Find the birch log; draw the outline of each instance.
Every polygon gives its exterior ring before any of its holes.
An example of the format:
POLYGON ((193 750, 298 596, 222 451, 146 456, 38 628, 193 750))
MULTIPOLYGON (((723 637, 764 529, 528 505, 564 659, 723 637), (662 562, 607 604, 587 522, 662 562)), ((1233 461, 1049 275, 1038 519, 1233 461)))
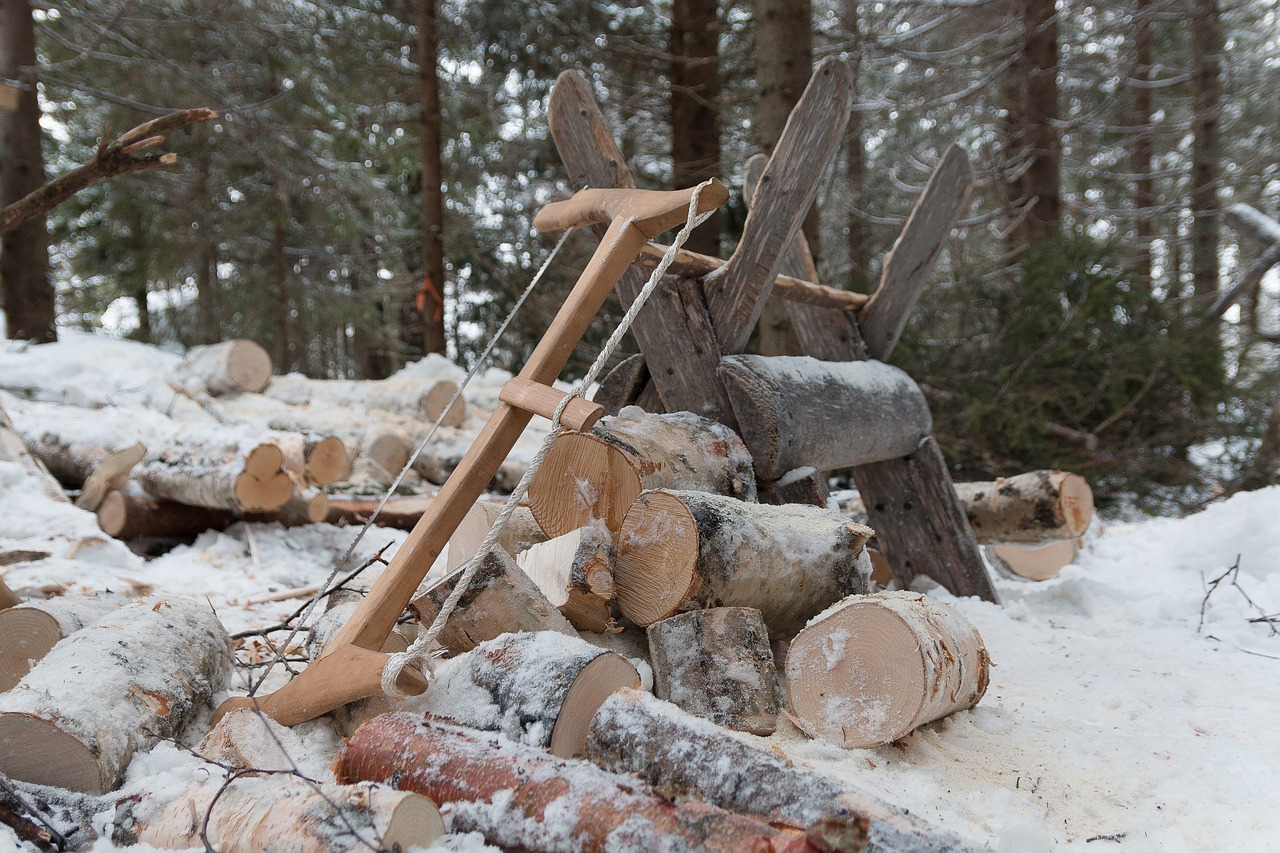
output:
POLYGON ((754 461, 756 478, 763 482, 780 478, 794 469, 810 466, 823 471, 865 464, 911 454, 933 431, 929 406, 916 383, 901 369, 876 361, 826 362, 807 357, 736 355, 722 358, 719 370, 745 443, 754 461))
POLYGON ((348 742, 336 769, 339 782, 395 780, 397 787, 423 794, 451 808, 453 832, 481 832, 487 842, 501 848, 556 853, 599 853, 622 850, 661 850, 667 853, 741 853, 745 851, 815 851, 797 831, 780 829, 689 799, 673 805, 628 778, 610 774, 589 763, 554 758, 541 750, 398 712, 371 720, 348 742))
POLYGON ((619 690, 604 701, 589 727, 586 746, 588 759, 609 772, 633 774, 671 800, 695 798, 729 811, 753 816, 777 826, 806 828, 826 818, 862 818, 868 822, 867 853, 962 853, 971 849, 949 834, 941 832, 899 808, 791 762, 776 753, 751 746, 714 725, 640 690, 619 690))
POLYGON ((768 633, 758 610, 742 607, 717 607, 673 616, 649 626, 647 634, 654 676, 654 692, 660 698, 671 702, 685 711, 727 728, 767 736, 775 731, 779 705, 777 692, 776 671, 768 633))
POLYGON ((700 492, 658 490, 644 492, 629 510, 619 536, 614 578, 619 609, 630 620, 645 627, 680 610, 722 606, 758 608, 774 640, 788 638, 814 615, 849 594, 867 592, 869 565, 864 546, 874 531, 837 513, 800 505, 768 506, 700 492))
POLYGON ((815 618, 790 643, 785 669, 790 702, 796 724, 807 734, 847 748, 869 747, 896 741, 922 725, 977 704, 988 686, 989 658, 979 633, 957 610, 913 592, 888 592, 862 596, 853 596, 815 618))
POLYGON ((336 435, 323 435, 293 432, 271 432, 269 440, 280 448, 284 458, 284 467, 293 473, 303 483, 309 485, 329 485, 346 480, 352 472, 352 461, 344 441, 336 435))
POLYGON ((629 507, 642 490, 662 488, 705 491, 755 502, 756 486, 751 460, 741 439, 725 425, 685 412, 664 415, 648 414, 632 406, 615 417, 602 419, 590 432, 560 435, 529 488, 528 503, 541 528, 554 538, 602 519, 609 529, 617 532, 629 507))
POLYGON ((123 596, 109 593, 91 597, 62 597, 28 602, 0 611, 0 693, 11 689, 62 640, 127 603, 123 596))
POLYGON ((18 685, 0 697, 0 772, 18 779, 90 793, 104 793, 115 788, 135 750, 148 749, 162 738, 176 736, 190 717, 223 688, 233 657, 230 639, 207 604, 175 599, 139 602, 117 610, 61 642, 18 685))
POLYGON ((28 435, 28 446, 54 476, 67 487, 82 490, 76 505, 89 511, 95 511, 109 491, 122 488, 128 481, 131 471, 145 456, 146 448, 140 441, 126 447, 114 448, 103 443, 68 440, 53 430, 39 430, 28 435))
POLYGON ((590 526, 532 546, 516 556, 517 563, 547 597, 578 630, 602 633, 613 628, 612 605, 614 595, 613 566, 615 558, 611 535, 601 526, 590 526))
POLYGON ((466 421, 466 404, 461 397, 445 415, 445 408, 459 387, 449 379, 432 379, 416 376, 395 376, 380 380, 334 380, 310 379, 299 374, 289 374, 274 378, 265 393, 274 398, 296 405, 305 405, 315 409, 325 408, 349 409, 359 412, 377 409, 417 419, 431 425, 444 414, 442 426, 453 427, 461 426, 466 421))
POLYGON ((468 653, 440 664, 425 695, 414 704, 430 714, 477 730, 499 732, 512 741, 542 748, 563 759, 583 755, 587 725, 605 698, 620 687, 639 688, 641 683, 637 669, 622 656, 578 639, 553 632, 506 634, 481 644, 468 653))
POLYGON ((1033 543, 1054 539, 1072 539, 1083 535, 1092 520, 1094 507, 1092 491, 1085 479, 1076 473, 1040 470, 988 482, 955 483, 956 492, 980 541, 1033 543))
MULTIPOLYGON (((529 577, 522 572, 507 553, 499 549, 488 555, 462 595, 438 639, 439 644, 453 654, 459 654, 508 632, 525 631, 553 631, 576 637, 574 628, 546 598, 529 577)), ((456 578, 451 578, 414 599, 408 607, 423 625, 430 627, 456 583, 456 578)))
POLYGON ((152 495, 188 505, 245 512, 272 512, 280 509, 289 501, 295 490, 294 480, 283 469, 283 454, 274 444, 259 444, 246 454, 203 451, 192 448, 172 448, 145 462, 135 470, 135 478, 152 495))
POLYGON ((192 538, 207 530, 223 530, 239 521, 281 524, 285 526, 299 526, 331 519, 327 494, 314 489, 296 491, 282 509, 268 513, 237 513, 232 511, 189 506, 171 501, 153 499, 114 491, 107 494, 96 513, 100 529, 114 538, 125 540, 142 537, 153 538, 192 538))
POLYGON ((380 785, 320 785, 289 774, 263 777, 240 777, 220 792, 221 785, 213 782, 192 785, 175 797, 171 792, 154 792, 137 799, 126 799, 117 806, 114 822, 113 842, 124 845, 141 844, 165 849, 183 850, 204 845, 201 834, 204 815, 208 814, 207 838, 213 850, 224 853, 344 853, 348 851, 399 850, 428 847, 445 832, 439 809, 426 797, 380 785))
POLYGON ((192 347, 174 371, 181 381, 195 383, 213 396, 242 392, 262 392, 271 381, 272 361, 265 349, 251 340, 238 339, 205 346, 192 347))

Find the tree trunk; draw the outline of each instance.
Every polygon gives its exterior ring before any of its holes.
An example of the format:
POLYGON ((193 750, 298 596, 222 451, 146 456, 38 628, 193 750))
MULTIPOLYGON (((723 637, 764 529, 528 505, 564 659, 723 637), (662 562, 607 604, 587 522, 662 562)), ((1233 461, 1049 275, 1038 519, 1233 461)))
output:
POLYGON ((439 665, 425 696, 414 704, 430 715, 483 731, 499 732, 512 741, 544 749, 561 758, 580 757, 584 752, 587 726, 601 702, 618 688, 640 688, 640 678, 634 666, 621 656, 578 639, 554 632, 510 633, 480 644, 472 651, 439 665))
POLYGON ((742 607, 719 607, 675 615, 649 626, 647 632, 654 677, 654 693, 685 711, 720 726, 763 736, 774 733, 779 707, 775 665, 768 634, 759 610, 742 607))
POLYGON ((437 0, 417 0, 417 37, 419 92, 419 105, 422 127, 420 144, 422 169, 422 258, 424 282, 419 294, 418 310, 425 334, 425 352, 446 353, 444 314, 445 271, 443 242, 444 214, 442 155, 442 118, 437 70, 438 60, 438 37, 437 0))
MULTIPOLYGON (((672 7, 671 46, 671 111, 673 182, 675 188, 690 187, 722 173, 720 142, 720 92, 718 46, 720 30, 717 0, 674 0, 672 7)), ((720 253, 721 213, 717 210, 704 225, 693 233, 685 245, 690 250, 714 256, 720 253)))
MULTIPOLYGON (((1217 323, 1194 328, 1197 319, 1215 300, 1218 294, 1221 239, 1221 216, 1220 193, 1223 169, 1220 124, 1223 108, 1223 82, 1225 67, 1225 46, 1218 0, 1192 0, 1189 20, 1194 59, 1190 190, 1192 299, 1182 312, 1192 325, 1187 343, 1196 374, 1211 387, 1222 377, 1223 363, 1222 346, 1217 323)), ((1214 401, 1201 394, 1191 402, 1202 412, 1207 412, 1214 401)))
POLYGON ((687 412, 662 415, 648 414, 632 409, 615 417, 602 419, 589 433, 566 433, 559 437, 530 486, 528 496, 529 506, 542 529, 550 536, 559 536, 602 519, 608 530, 618 530, 629 507, 643 489, 670 488, 715 492, 748 501, 756 501, 756 484, 746 447, 731 428, 687 412))
POLYGON ((300 853, 343 853, 372 850, 404 850, 428 847, 446 831, 439 810, 428 798, 378 785, 341 786, 321 785, 290 774, 264 777, 239 777, 226 788, 213 781, 193 784, 174 797, 171 793, 151 793, 138 800, 126 799, 117 806, 114 822, 113 842, 124 845, 141 844, 163 849, 180 850, 202 846, 203 816, 209 815, 207 831, 210 848, 221 853, 255 853, 283 849, 300 853))
POLYGON ((867 822, 868 850, 880 853, 962 853, 971 849, 948 833, 938 831, 904 811, 790 761, 774 752, 757 748, 640 690, 620 690, 605 700, 590 725, 587 742, 587 758, 609 772, 635 774, 671 801, 693 798, 732 812, 754 816, 775 826, 806 828, 826 818, 864 818, 867 822))
POLYGON ((0 694, 12 688, 63 639, 125 604, 125 599, 120 595, 107 594, 91 597, 62 597, 17 604, 0 611, 0 694))
POLYGON ((1058 84, 1059 58, 1058 37, 1059 27, 1056 0, 1018 0, 1022 18, 1021 120, 1016 129, 1018 136, 1018 155, 1030 161, 1019 181, 1020 193, 1027 206, 1020 227, 1015 231, 1025 245, 1033 245, 1058 233, 1061 216, 1061 137, 1056 124, 1060 119, 1058 84))
POLYGON ((516 556, 517 563, 547 597, 578 630, 600 633, 613 629, 612 604, 614 596, 613 565, 615 560, 611 534, 601 526, 590 526, 531 546, 516 556))
POLYGON ((195 383, 198 388, 214 396, 244 392, 262 392, 271 381, 273 362, 268 352, 252 340, 238 339, 214 344, 192 347, 174 370, 179 381, 195 383))
POLYGON ((816 848, 787 844, 803 837, 690 799, 673 805, 631 782, 586 763, 557 759, 543 752, 402 713, 386 715, 368 723, 346 744, 336 772, 340 782, 395 779, 398 787, 424 794, 439 803, 451 805, 453 832, 481 832, 487 842, 502 848, 560 853, 598 853, 621 849, 659 849, 673 853, 791 850, 795 853, 816 848))
POLYGON ((772 481, 797 468, 809 466, 825 471, 910 455, 931 432, 932 422, 928 404, 916 383, 903 370, 877 361, 825 362, 806 357, 728 356, 722 359, 720 371, 759 481, 772 481))
MULTIPOLYGON (((44 186, 45 178, 36 77, 37 61, 33 11, 30 0, 0 0, 0 80, 21 82, 16 111, 0 109, 0 209, 44 186)), ((9 339, 45 343, 57 340, 55 291, 49 277, 47 217, 37 216, 17 227, 0 234, 0 282, 9 339)))
POLYGON ((897 592, 851 597, 807 625, 790 643, 785 669, 791 709, 798 726, 806 733, 847 748, 865 748, 899 740, 919 726, 975 705, 987 689, 989 659, 977 630, 954 609, 915 593, 897 592))
POLYGON ((1133 69, 1130 76, 1133 81, 1131 116, 1131 169, 1135 176, 1133 201, 1135 221, 1136 254, 1135 265, 1142 288, 1148 294, 1152 293, 1152 260, 1151 245, 1156 235, 1157 213, 1153 158, 1153 116, 1152 91, 1147 85, 1152 78, 1155 0, 1137 0, 1133 21, 1133 69))
POLYGON ((194 257, 197 290, 196 319, 196 338, 202 344, 214 344, 221 340, 220 297, 220 280, 218 270, 218 250, 213 218, 216 207, 211 186, 212 157, 211 144, 207 135, 198 133, 195 145, 195 184, 192 201, 196 208, 199 219, 199 228, 195 236, 194 257))
MULTIPOLYGON (((576 631, 505 552, 500 549, 488 555, 463 594, 438 638, 438 643, 454 655, 471 650, 481 643, 509 632, 530 631, 553 631, 576 637, 576 631)), ((409 608, 423 625, 430 627, 458 579, 451 578, 412 600, 409 608)))
MULTIPOLYGON (((846 244, 850 267, 846 288, 858 292, 868 292, 872 289, 871 246, 868 226, 865 218, 867 171, 862 112, 856 110, 851 112, 846 133, 846 182, 849 201, 849 210, 846 220, 847 235, 846 244)), ((864 45, 857 0, 844 0, 843 16, 848 28, 850 63, 853 72, 856 104, 859 100, 856 93, 862 88, 861 73, 864 45)))
POLYGON ((648 626, 681 610, 721 606, 753 607, 759 609, 774 639, 788 639, 811 617, 847 595, 866 591, 869 568, 864 546, 873 531, 836 513, 798 505, 780 507, 746 503, 722 496, 696 492, 656 490, 643 493, 632 506, 619 533, 615 580, 618 605, 622 615, 639 625, 648 626))
POLYGON ((231 644, 221 624, 206 604, 176 599, 171 601, 141 602, 125 607, 62 642, 12 690, 0 695, 0 742, 8 744, 0 757, 0 771, 17 779, 91 793, 103 793, 115 789, 134 751, 150 749, 159 739, 177 736, 184 724, 222 689, 233 659, 231 644))

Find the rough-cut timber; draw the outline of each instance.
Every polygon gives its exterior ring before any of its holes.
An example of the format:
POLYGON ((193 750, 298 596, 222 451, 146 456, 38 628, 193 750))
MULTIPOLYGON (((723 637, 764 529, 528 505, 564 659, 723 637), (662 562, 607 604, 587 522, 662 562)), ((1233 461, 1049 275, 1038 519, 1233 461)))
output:
POLYGON ((694 798, 733 812, 755 816, 776 826, 808 827, 825 818, 866 818, 869 838, 865 853, 962 853, 971 849, 951 836, 870 795, 795 764, 774 753, 752 747, 718 727, 640 690, 620 690, 605 700, 588 730, 587 758, 610 772, 635 774, 670 800, 694 798))
POLYGON ((658 490, 645 492, 634 503, 619 534, 614 578, 620 612, 638 625, 649 625, 684 609, 726 606, 758 608, 774 638, 788 638, 811 617, 847 595, 866 592, 869 567, 864 546, 873 531, 836 513, 798 505, 780 507, 748 503, 709 493, 658 490))
POLYGON ((499 732, 516 742, 547 749, 552 755, 567 758, 583 755, 587 727, 602 701, 618 688, 640 688, 640 678, 634 666, 621 656, 578 639, 551 632, 505 634, 439 666, 426 694, 414 704, 428 713, 479 730, 499 732))
POLYGON ((669 488, 711 492, 749 501, 756 501, 756 483, 752 471, 752 461, 741 439, 726 426, 690 413, 648 414, 634 407, 601 422, 588 433, 569 432, 559 437, 529 488, 529 505, 541 528, 551 536, 559 536, 601 519, 610 530, 618 530, 631 504, 643 489, 669 488))
POLYGON ((0 406, 0 460, 17 464, 28 472, 40 485, 41 489, 50 499, 60 502, 67 502, 67 498, 59 484, 40 461, 30 452, 6 411, 0 406))
POLYGON ((980 541, 1034 543, 1054 539, 1069 539, 1082 536, 1092 519, 1094 506, 1092 492, 1086 480, 1079 475, 1067 472, 1042 470, 1022 474, 992 482, 955 483, 955 490, 980 541))
POLYGON ((613 565, 615 558, 612 535, 601 525, 587 527, 532 546, 516 556, 517 563, 547 597, 578 630, 602 633, 613 628, 612 603, 614 598, 613 565))
MULTIPOLYGON (((380 380, 332 380, 310 379, 299 374, 290 374, 274 378, 265 393, 274 398, 296 405, 304 405, 314 408, 344 408, 359 412, 378 409, 422 420, 429 425, 441 417, 457 389, 456 383, 448 379, 426 379, 416 376, 395 376, 380 380)), ((443 417, 442 426, 459 427, 466 421, 466 404, 460 397, 443 417)))
POLYGON ((956 609, 912 592, 888 592, 851 597, 814 618, 790 643, 785 669, 791 709, 796 723, 808 734, 847 748, 870 747, 902 738, 919 726, 975 705, 986 692, 990 662, 979 633, 956 609))
POLYGON ((1054 577, 1066 566, 1074 562, 1078 553, 1076 539, 1062 539, 1040 544, 1009 543, 986 545, 985 550, 994 565, 1014 576, 1028 580, 1041 581, 1054 577))
POLYGON ((671 702, 685 711, 724 727, 766 736, 775 731, 779 705, 775 666, 768 633, 758 610, 742 607, 720 607, 674 615, 648 627, 647 634, 654 676, 654 692, 660 698, 671 702))
MULTIPOLYGON (((505 551, 499 549, 487 555, 437 639, 439 644, 453 654, 459 654, 508 632, 523 631, 553 631, 576 637, 576 631, 555 606, 551 604, 529 577, 523 573, 505 551)), ((423 625, 430 626, 456 583, 455 576, 413 599, 409 607, 423 625)))
POLYGON ((814 467, 808 466, 788 471, 779 479, 760 485, 760 502, 778 505, 791 504, 802 504, 826 508, 830 494, 825 476, 814 467))
POLYGON ((745 851, 814 851, 795 830, 784 830, 692 800, 672 804, 628 778, 610 774, 587 762, 556 759, 541 750, 400 712, 371 720, 348 742, 337 767, 339 782, 394 780, 396 787, 424 794, 439 804, 450 804, 453 832, 481 832, 487 842, 502 848, 557 853, 601 853, 622 850, 661 850, 667 853, 741 853, 745 851))
POLYGON ((261 777, 239 777, 219 794, 220 785, 216 780, 192 785, 175 797, 172 792, 157 792, 120 802, 114 818, 113 839, 117 844, 142 844, 174 851, 203 846, 201 831, 205 813, 209 814, 207 830, 210 846, 219 853, 262 853, 266 851, 290 851, 294 853, 345 853, 349 851, 400 850, 429 846, 445 832, 439 809, 428 798, 381 785, 323 786, 289 774, 261 777))
POLYGON ((135 468, 135 478, 152 495, 188 505, 245 512, 272 512, 283 508, 295 491, 294 481, 283 468, 283 454, 274 444, 260 444, 246 454, 209 452, 201 452, 193 448, 169 448, 135 468))
POLYGON ((175 370, 176 375, 181 381, 195 383, 209 394, 215 396, 240 392, 263 392, 271 381, 272 361, 266 350, 253 341, 240 339, 191 348, 175 370))
POLYGON ((223 687, 233 658, 229 637, 206 603, 173 599, 140 602, 117 610, 61 642, 15 687, 0 698, 0 772, 18 779, 90 793, 102 793, 114 789, 134 752, 152 747, 160 738, 177 736, 185 723, 223 687))
POLYGON ((909 455, 932 430, 931 412, 920 388, 903 370, 880 362, 826 362, 807 357, 771 357, 742 355, 723 358, 719 371, 735 412, 743 439, 754 461, 756 476, 762 481, 776 480, 795 468, 810 466, 826 471, 909 455))
POLYGON ((62 597, 21 603, 0 611, 0 692, 10 690, 61 640, 127 603, 123 596, 110 593, 91 597, 62 597))
MULTIPOLYGON (((481 500, 470 509, 456 528, 448 543, 447 567, 450 572, 461 566, 475 555, 503 508, 502 504, 481 500)), ((521 506, 516 508, 508 519, 499 535, 498 544, 508 555, 518 555, 534 545, 547 540, 547 536, 539 526, 528 507, 521 506)))

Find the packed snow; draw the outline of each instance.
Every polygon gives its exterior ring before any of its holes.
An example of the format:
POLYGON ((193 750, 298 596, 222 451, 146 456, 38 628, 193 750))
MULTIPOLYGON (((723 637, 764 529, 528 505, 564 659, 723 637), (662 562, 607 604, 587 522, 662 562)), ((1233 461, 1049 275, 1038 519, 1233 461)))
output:
MULTIPOLYGON (((1095 849, 1185 851, 1274 849, 1280 807, 1280 634, 1266 617, 1280 612, 1280 487, 1227 498, 1194 516, 1100 526, 1074 564, 1044 583, 996 578, 1002 605, 953 597, 937 587, 927 593, 954 606, 978 628, 994 664, 989 691, 977 707, 927 726, 895 745, 847 751, 806 737, 783 718, 773 737, 747 739, 881 797, 981 847, 1005 852, 1095 849)), ((209 603, 230 632, 273 624, 299 607, 301 599, 265 600, 285 590, 323 582, 356 531, 322 524, 290 529, 271 524, 242 524, 206 534, 154 557, 140 555, 101 533, 92 514, 50 499, 24 467, 0 460, 0 556, 36 552, 0 561, 0 577, 21 595, 110 590, 132 595, 187 596, 209 603)), ((62 344, 0 351, 0 386, 22 389, 16 397, 81 405, 180 409, 197 425, 198 409, 176 397, 164 381, 176 357, 136 344, 72 334, 62 344)), ((134 756, 122 792, 145 793, 218 773, 176 744, 164 743, 134 756)), ((320 781, 331 782, 334 738, 318 738, 325 748, 314 755, 297 739, 297 764, 320 781)), ((475 433, 502 382, 496 374, 467 394, 478 410, 456 440, 475 433)), ((352 566, 387 544, 391 554, 406 534, 378 528, 365 537, 352 566)), ((472 832, 445 837, 432 850, 491 850, 472 832)), ((195 744, 208 729, 207 712, 189 726, 182 743, 195 744)), ((10 829, 0 825, 0 849, 23 849, 10 829)), ((100 839, 94 851, 117 849, 100 839)))

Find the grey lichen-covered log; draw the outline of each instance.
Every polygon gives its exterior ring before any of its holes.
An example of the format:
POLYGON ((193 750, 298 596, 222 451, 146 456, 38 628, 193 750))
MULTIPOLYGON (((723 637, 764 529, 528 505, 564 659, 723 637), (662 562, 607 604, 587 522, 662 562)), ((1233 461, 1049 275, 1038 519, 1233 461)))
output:
POLYGON ((712 492, 747 501, 756 501, 756 484, 751 457, 738 434, 724 425, 691 413, 649 414, 633 406, 614 417, 604 418, 588 433, 567 433, 559 437, 529 488, 528 503, 541 528, 551 536, 559 536, 601 519, 610 530, 616 531, 632 502, 645 489, 676 489, 712 492))
POLYGON ((175 737, 190 718, 223 688, 234 658, 229 637, 207 604, 178 599, 134 603, 110 614, 63 641, 15 687, 0 698, 0 772, 27 781, 91 793, 103 793, 116 787, 132 755, 167 737, 175 737))
MULTIPOLYGON (((437 639, 440 645, 455 655, 508 632, 521 631, 554 631, 570 636, 578 636, 572 625, 503 550, 499 549, 488 554, 460 598, 457 606, 437 639)), ((419 595, 408 606, 423 625, 430 627, 456 583, 455 576, 419 595)))
POLYGON ((444 833, 444 823, 435 805, 428 798, 384 785, 323 785, 292 775, 236 778, 226 789, 216 780, 195 784, 178 792, 161 791, 119 802, 113 821, 113 842, 124 845, 137 844, 176 850, 203 846, 202 829, 207 830, 209 844, 220 853, 260 853, 264 851, 291 851, 295 853, 344 853, 348 851, 399 850, 427 847, 444 833))
POLYGON ((69 596, 28 602, 0 611, 0 692, 11 689, 62 640, 129 602, 123 595, 109 593, 95 596, 69 596))
POLYGON ((474 650, 439 665, 425 695, 412 704, 433 715, 479 730, 500 732, 513 741, 547 749, 551 754, 568 758, 583 754, 586 728, 601 702, 618 688, 640 688, 640 678, 634 666, 619 655, 578 639, 551 632, 505 634, 477 646, 474 650))
POLYGON ((932 423, 928 405, 917 384, 901 369, 878 362, 826 362, 807 357, 772 357, 741 355, 722 358, 719 372, 727 390, 743 439, 754 460, 756 477, 763 482, 779 478, 791 470, 807 466, 827 470, 869 463, 909 454, 931 433, 932 423))
POLYGON ((962 853, 973 849, 950 835, 877 798, 746 743, 721 728, 640 690, 620 690, 605 700, 593 720, 587 735, 587 758, 609 772, 634 774, 670 799, 695 798, 732 812, 756 816, 774 825, 806 828, 825 818, 865 818, 868 823, 867 853, 962 853))
POLYGON ((885 744, 906 736, 917 727, 973 706, 981 699, 988 685, 990 660, 977 629, 954 608, 912 592, 888 592, 848 598, 811 620, 789 645, 785 670, 792 718, 805 733, 851 749, 885 744))
POLYGON ((615 583, 619 608, 624 616, 640 625, 649 625, 682 610, 724 606, 756 607, 775 639, 790 637, 812 616, 849 594, 868 591, 869 562, 863 545, 875 532, 835 512, 798 505, 781 507, 747 503, 727 497, 700 492, 659 490, 642 493, 628 513, 618 537, 615 583))
POLYGON ((649 626, 647 632, 654 677, 654 692, 660 698, 671 702, 685 711, 724 727, 759 735, 770 735, 775 730, 779 706, 775 665, 767 630, 758 610, 742 607, 721 607, 678 614, 649 626))
POLYGON ((214 396, 239 392, 262 392, 271 380, 272 362, 266 350, 251 340, 237 339, 210 345, 192 347, 175 370, 176 377, 184 381, 198 383, 201 388, 214 396))

